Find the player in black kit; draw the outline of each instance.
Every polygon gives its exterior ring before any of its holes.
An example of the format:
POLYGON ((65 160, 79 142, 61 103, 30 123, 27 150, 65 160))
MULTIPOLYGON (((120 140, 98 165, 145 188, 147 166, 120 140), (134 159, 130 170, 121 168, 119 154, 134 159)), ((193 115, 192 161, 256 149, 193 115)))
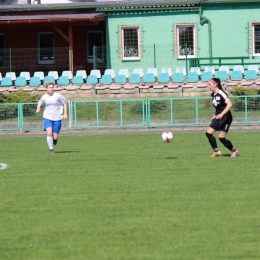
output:
POLYGON ((208 87, 212 92, 211 96, 213 105, 216 110, 214 115, 211 119, 211 123, 207 130, 206 135, 213 150, 211 157, 216 157, 222 154, 217 145, 216 138, 212 135, 217 131, 219 131, 219 141, 227 148, 231 151, 231 157, 235 157, 238 155, 238 151, 233 145, 230 141, 225 138, 233 119, 232 115, 230 110, 232 106, 232 102, 229 99, 227 94, 223 91, 220 79, 218 78, 212 78, 208 83, 208 87))

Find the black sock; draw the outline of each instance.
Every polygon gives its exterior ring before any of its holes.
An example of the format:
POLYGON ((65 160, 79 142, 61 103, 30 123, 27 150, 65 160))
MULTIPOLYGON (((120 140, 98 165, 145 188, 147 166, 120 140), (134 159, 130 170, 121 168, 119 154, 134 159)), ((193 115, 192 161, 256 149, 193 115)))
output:
POLYGON ((219 138, 220 142, 223 143, 224 146, 228 149, 233 152, 233 151, 237 151, 236 150, 233 146, 231 142, 225 138, 219 138))
POLYGON ((217 146, 216 139, 213 135, 214 134, 210 134, 206 132, 206 135, 212 148, 214 151, 215 152, 217 152, 219 150, 217 146))

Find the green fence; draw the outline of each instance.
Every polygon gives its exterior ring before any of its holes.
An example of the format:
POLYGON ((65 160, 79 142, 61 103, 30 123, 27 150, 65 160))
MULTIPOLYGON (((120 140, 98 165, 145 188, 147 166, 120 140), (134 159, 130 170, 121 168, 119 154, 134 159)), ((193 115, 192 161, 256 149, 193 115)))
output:
MULTIPOLYGON (((140 99, 114 100, 87 100, 68 102, 69 120, 63 121, 63 129, 108 128, 139 128, 162 127, 185 126, 200 126, 207 125, 214 112, 210 97, 191 97, 189 98, 162 98, 140 99)), ((37 103, 7 103, 0 103, 0 130, 42 130, 42 122, 43 112, 35 113, 37 103)), ((233 124, 241 125, 246 124, 260 124, 260 94, 253 96, 231 96, 232 104, 233 124)))

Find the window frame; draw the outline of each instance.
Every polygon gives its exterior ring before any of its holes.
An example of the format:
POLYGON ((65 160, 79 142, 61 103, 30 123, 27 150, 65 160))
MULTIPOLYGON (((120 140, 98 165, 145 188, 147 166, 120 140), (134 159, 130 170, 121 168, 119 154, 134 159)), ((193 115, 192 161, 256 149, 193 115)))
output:
POLYGON ((90 48, 89 47, 89 35, 92 33, 101 33, 102 39, 101 37, 102 41, 102 47, 101 45, 102 49, 101 52, 102 59, 97 59, 97 62, 100 63, 104 63, 104 53, 105 55, 104 50, 104 32, 101 30, 96 30, 94 31, 87 31, 86 34, 86 59, 87 63, 93 63, 93 57, 92 59, 88 58, 90 57, 89 52, 90 48))
POLYGON ((197 56, 197 33, 196 35, 197 29, 197 25, 194 23, 191 23, 187 24, 175 24, 175 48, 176 58, 179 59, 186 59, 186 55, 180 55, 179 52, 179 45, 180 47, 179 40, 179 28, 182 27, 192 27, 193 29, 193 47, 194 45, 193 53, 195 54, 191 55, 187 55, 187 58, 196 58, 197 56))
POLYGON ((44 66, 44 64, 48 65, 51 64, 55 64, 55 33, 52 31, 47 31, 45 32, 38 32, 37 35, 37 56, 38 56, 37 58, 38 64, 43 64, 44 66), (53 60, 47 60, 45 61, 40 59, 41 53, 40 54, 42 48, 40 46, 40 35, 44 35, 45 34, 52 34, 53 36, 53 60))
POLYGON ((3 61, 2 65, 0 60, 0 66, 5 66, 6 64, 6 52, 5 54, 6 50, 5 51, 6 47, 6 34, 5 33, 1 33, 0 31, 0 35, 5 37, 4 38, 3 46, 4 44, 3 49, 4 49, 3 54, 3 60, 2 63, 3 61))
POLYGON ((252 46, 251 44, 252 48, 252 56, 258 56, 256 57, 260 56, 260 52, 258 53, 255 52, 255 48, 256 50, 255 45, 255 25, 259 25, 260 27, 260 22, 255 22, 251 23, 252 28, 251 33, 252 31, 252 46))
POLYGON ((123 61, 134 61, 141 60, 141 50, 142 52, 141 43, 141 26, 139 25, 123 25, 125 26, 120 26, 120 59, 123 61), (138 29, 138 35, 137 33, 138 41, 138 56, 134 57, 135 56, 129 57, 125 57, 124 54, 124 30, 126 29, 138 29))

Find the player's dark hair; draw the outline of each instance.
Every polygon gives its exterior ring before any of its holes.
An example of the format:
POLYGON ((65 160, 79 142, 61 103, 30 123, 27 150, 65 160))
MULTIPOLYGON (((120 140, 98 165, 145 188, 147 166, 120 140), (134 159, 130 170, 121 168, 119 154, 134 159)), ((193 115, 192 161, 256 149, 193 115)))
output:
POLYGON ((217 86, 220 90, 224 90, 222 88, 221 82, 219 78, 212 78, 211 80, 215 82, 216 84, 217 82, 217 86))

